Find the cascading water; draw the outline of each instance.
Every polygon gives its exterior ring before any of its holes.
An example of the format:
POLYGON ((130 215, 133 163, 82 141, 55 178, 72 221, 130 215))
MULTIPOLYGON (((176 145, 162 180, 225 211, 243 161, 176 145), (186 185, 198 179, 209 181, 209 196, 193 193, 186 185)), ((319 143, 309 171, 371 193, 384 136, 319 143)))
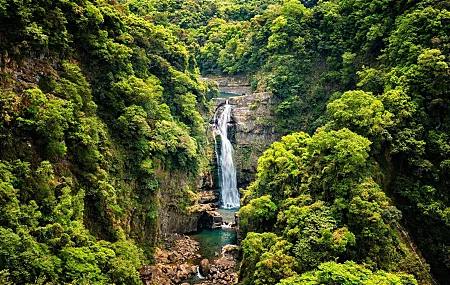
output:
POLYGON ((221 176, 219 180, 221 195, 221 202, 220 204, 221 208, 228 209, 236 208, 240 207, 239 194, 237 187, 236 170, 234 166, 233 157, 234 151, 231 143, 228 138, 228 134, 227 125, 231 117, 231 107, 226 99, 226 103, 220 117, 215 119, 216 125, 216 129, 219 133, 221 138, 221 147, 220 158, 216 153, 219 165, 221 169, 221 176))

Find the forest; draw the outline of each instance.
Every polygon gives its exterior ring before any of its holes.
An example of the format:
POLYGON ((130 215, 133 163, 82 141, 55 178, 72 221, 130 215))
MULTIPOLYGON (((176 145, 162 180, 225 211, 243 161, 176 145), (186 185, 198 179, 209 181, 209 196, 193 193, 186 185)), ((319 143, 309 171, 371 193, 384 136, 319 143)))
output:
POLYGON ((187 213, 195 209, 196 177, 209 168, 213 147, 207 135, 212 108, 211 99, 219 95, 217 82, 201 79, 202 75, 243 76, 251 79, 252 92, 269 92, 273 95, 275 120, 267 123, 284 137, 271 145, 258 160, 256 179, 241 192, 240 227, 243 236, 239 280, 241 285, 352 284, 450 284, 450 137, 450 1, 444 0, 24 0, 0 0, 0 284, 142 284, 138 270, 151 262, 155 247, 160 244, 159 222, 163 196, 170 196, 163 183, 169 177, 183 177, 187 184, 174 190, 178 201, 172 205, 178 213, 187 213))

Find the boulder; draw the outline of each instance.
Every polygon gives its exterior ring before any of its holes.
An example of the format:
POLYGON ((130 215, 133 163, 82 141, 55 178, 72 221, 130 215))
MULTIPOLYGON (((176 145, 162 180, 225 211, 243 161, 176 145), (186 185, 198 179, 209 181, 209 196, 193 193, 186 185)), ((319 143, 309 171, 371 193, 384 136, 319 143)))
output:
POLYGON ((240 258, 240 247, 236 245, 225 245, 222 250, 222 256, 227 259, 230 260, 235 260, 240 258))
POLYGON ((206 211, 200 218, 198 224, 198 230, 207 229, 212 229, 221 228, 223 223, 223 219, 221 215, 218 212, 214 211, 206 211))
POLYGON ((211 267, 208 259, 203 259, 200 264, 199 269, 201 275, 205 277, 209 275, 210 270, 210 266, 211 267))

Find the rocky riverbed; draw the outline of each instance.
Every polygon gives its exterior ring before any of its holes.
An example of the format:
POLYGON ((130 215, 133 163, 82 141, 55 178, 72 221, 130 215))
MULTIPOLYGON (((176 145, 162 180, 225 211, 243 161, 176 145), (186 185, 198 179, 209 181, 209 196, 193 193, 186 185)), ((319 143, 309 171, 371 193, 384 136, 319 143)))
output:
POLYGON ((199 243, 190 237, 184 235, 174 234, 165 239, 163 246, 155 250, 154 261, 154 265, 148 265, 141 268, 140 274, 144 284, 149 285, 175 285, 179 284, 184 285, 189 285, 193 284, 198 285, 221 284, 226 285, 237 284, 238 278, 238 269, 239 247, 235 245, 230 245, 224 246, 222 252, 217 257, 210 260, 203 258, 199 253, 200 248, 199 243))

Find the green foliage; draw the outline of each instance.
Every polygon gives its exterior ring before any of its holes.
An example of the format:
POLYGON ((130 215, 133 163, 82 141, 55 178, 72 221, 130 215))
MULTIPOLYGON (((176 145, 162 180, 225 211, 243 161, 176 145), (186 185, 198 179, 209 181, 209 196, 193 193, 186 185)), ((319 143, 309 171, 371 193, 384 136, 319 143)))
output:
POLYGON ((279 239, 274 233, 267 232, 259 234, 253 232, 249 232, 246 238, 242 242, 243 258, 240 271, 239 276, 240 283, 247 285, 254 284, 255 278, 254 274, 256 270, 256 267, 260 260, 263 253, 268 251, 272 247, 276 244, 279 239))
MULTIPOLYGON (((397 211, 389 208, 384 197, 379 196, 383 189, 403 212, 401 223, 406 225, 439 280, 448 280, 448 220, 446 215, 450 200, 446 191, 448 187, 448 145, 449 117, 448 86, 450 7, 446 1, 405 1, 401 2, 378 0, 366 1, 347 0, 339 1, 271 1, 264 5, 256 1, 226 1, 217 5, 212 17, 189 31, 186 41, 192 45, 202 73, 246 74, 253 77, 252 86, 258 91, 271 91, 275 98, 276 129, 283 134, 303 131, 309 134, 287 136, 297 147, 292 146, 286 141, 274 144, 259 160, 258 178, 249 188, 244 197, 245 204, 250 205, 252 199, 268 195, 282 213, 298 198, 302 207, 307 206, 300 197, 310 197, 314 202, 321 200, 331 209, 339 227, 346 226, 355 235, 356 243, 379 244, 372 249, 360 244, 362 250, 371 256, 366 260, 368 265, 391 270, 398 257, 384 259, 390 254, 382 253, 378 259, 375 252, 398 247, 398 242, 387 223, 395 224, 400 217, 397 211), (357 220, 365 228, 351 229, 348 222, 367 213, 364 219, 373 221, 373 225, 357 220)), ((360 254, 356 250, 345 257, 353 259, 360 254)), ((179 23, 169 16, 166 23, 179 23)), ((260 233, 263 228, 252 228, 260 233)))
POLYGON ((292 251, 299 265, 298 269, 302 272, 313 269, 319 264, 328 260, 333 260, 337 254, 345 252, 347 246, 355 245, 355 236, 346 227, 337 229, 337 222, 334 218, 329 208, 321 201, 310 205, 301 207, 295 206, 290 206, 288 210, 279 213, 277 226, 282 232, 284 237, 294 245, 292 251))
POLYGON ((403 64, 409 64, 414 63, 419 55, 427 48, 435 48, 444 47, 447 54, 448 50, 448 23, 450 19, 450 12, 444 9, 440 10, 431 6, 423 9, 417 9, 400 18, 396 28, 389 39, 389 49, 387 53, 389 57, 389 61, 392 65, 403 64))
POLYGON ((161 121, 156 124, 154 137, 150 144, 151 149, 156 153, 158 158, 162 160, 167 160, 168 165, 173 165, 174 168, 178 168, 190 170, 194 173, 198 172, 199 163, 197 159, 198 155, 197 150, 198 145, 195 139, 189 136, 188 132, 179 125, 168 121, 161 121))
POLYGON ((125 240, 115 244, 104 241, 96 241, 83 226, 83 203, 84 191, 74 193, 70 186, 63 182, 55 180, 50 162, 42 162, 40 168, 32 173, 29 164, 16 161, 12 163, 0 163, 1 172, 0 179, 2 192, 1 207, 6 210, 2 216, 2 226, 0 230, 0 263, 3 269, 9 269, 10 279, 17 283, 24 284, 28 282, 33 282, 38 278, 59 283, 66 282, 81 281, 98 284, 107 284, 113 282, 117 284, 139 284, 140 280, 137 275, 136 267, 140 266, 140 252, 131 244, 124 247, 125 240), (28 195, 20 195, 27 187, 31 190, 28 195), (47 187, 43 187, 42 183, 47 183, 47 187), (128 259, 122 260, 126 254, 128 259))
POLYGON ((331 127, 337 129, 346 127, 359 134, 371 139, 372 141, 384 137, 390 137, 386 130, 392 123, 392 114, 384 110, 383 103, 379 100, 375 98, 372 94, 361 91, 346 91, 339 99, 335 100, 327 105, 327 112, 331 118, 331 127))
MULTIPOLYGON (((319 130, 312 137, 304 133, 296 133, 283 137, 281 142, 276 142, 260 157, 257 180, 246 190, 244 202, 249 203, 240 209, 243 232, 252 231, 257 232, 272 231, 278 235, 278 243, 283 244, 281 248, 275 247, 258 257, 248 256, 259 252, 248 251, 242 262, 242 266, 253 268, 253 264, 259 269, 255 272, 245 270, 241 271, 241 278, 274 285, 286 276, 300 274, 314 269, 322 263, 339 259, 360 262, 371 268, 396 271, 399 263, 410 255, 389 225, 396 225, 402 214, 394 207, 389 204, 389 200, 372 177, 375 169, 369 158, 370 144, 369 140, 346 129, 328 130, 324 129, 319 130), (271 218, 277 213, 276 224, 271 218), (277 195, 271 198, 263 195, 277 195)), ((254 233, 249 232, 247 236, 252 243, 255 238, 254 233)))
POLYGON ((273 225, 275 220, 276 216, 277 205, 271 201, 270 196, 265 195, 255 199, 251 200, 250 204, 244 206, 239 210, 239 214, 241 226, 242 233, 245 234, 250 231, 254 232, 263 231, 267 231, 271 230, 270 225, 273 225))
MULTIPOLYGON (((292 133, 270 147, 259 160, 258 178, 246 191, 241 216, 245 231, 250 231, 245 239, 241 278, 243 284, 274 284, 287 277, 283 282, 300 283, 414 284, 411 278, 397 272, 410 271, 422 284, 429 282, 426 268, 410 252, 396 233, 398 222, 405 224, 438 280, 449 280, 448 260, 450 160, 448 93, 450 7, 446 1, 359 1, 204 0, 56 1, 22 1, 0 0, 0 149, 0 194, 1 212, 0 280, 5 283, 93 283, 138 284, 136 269, 141 262, 139 250, 126 239, 132 236, 131 229, 145 229, 135 237, 139 245, 153 243, 156 237, 159 178, 180 171, 194 186, 194 177, 207 163, 204 113, 208 113, 207 100, 217 95, 217 86, 197 80, 198 72, 253 75, 252 86, 259 91, 271 91, 274 96, 277 131, 284 134, 292 133), (353 263, 322 263, 352 260, 373 270, 387 270, 371 272, 353 263), (401 213, 394 207, 383 191, 393 198, 401 213)), ((188 192, 183 190, 179 196, 184 200, 188 192)), ((183 211, 186 202, 175 206, 183 211)))
MULTIPOLYGON (((158 238, 159 179, 175 172, 187 183, 186 189, 193 189, 195 177, 207 163, 205 129, 202 114, 209 112, 206 99, 217 93, 217 86, 199 81, 196 61, 191 49, 180 39, 181 31, 151 16, 165 3, 157 1, 51 1, 6 1, 0 1, 0 65, 0 183, 1 224, 0 245, 0 282, 18 284, 37 283, 60 284, 141 284, 137 270, 144 263, 143 247, 148 258, 158 238)), ((186 191, 182 190, 175 207, 184 212, 186 191)), ((186 26, 200 22, 188 20, 193 14, 184 12, 181 16, 186 26)), ((208 1, 210 17, 215 13, 214 1, 208 1)), ((199 8, 199 13, 207 12, 192 3, 189 9, 199 8)))
POLYGON ((346 129, 342 129, 338 131, 320 131, 312 137, 304 133, 296 133, 283 137, 281 142, 275 142, 263 155, 259 160, 258 173, 258 178, 250 187, 245 200, 263 195, 270 194, 276 204, 287 198, 303 194, 309 194, 322 199, 334 199, 346 193, 349 185, 353 183, 366 174, 370 166, 368 161, 370 141, 346 129))
POLYGON ((418 283, 410 276, 403 274, 394 274, 381 271, 372 272, 360 265, 358 265, 353 262, 345 262, 344 264, 340 264, 333 262, 328 262, 320 265, 317 270, 305 273, 300 276, 289 278, 281 281, 278 285, 285 285, 306 284, 310 285, 319 284, 356 284, 372 285, 379 284, 388 285, 392 284, 407 285, 413 285, 418 283))
POLYGON ((256 265, 255 280, 254 284, 261 285, 274 285, 281 279, 291 276, 295 274, 294 268, 296 268, 297 264, 294 257, 287 255, 286 252, 288 252, 291 247, 290 243, 284 240, 280 240, 275 243, 269 250, 261 254, 260 261, 256 265))

